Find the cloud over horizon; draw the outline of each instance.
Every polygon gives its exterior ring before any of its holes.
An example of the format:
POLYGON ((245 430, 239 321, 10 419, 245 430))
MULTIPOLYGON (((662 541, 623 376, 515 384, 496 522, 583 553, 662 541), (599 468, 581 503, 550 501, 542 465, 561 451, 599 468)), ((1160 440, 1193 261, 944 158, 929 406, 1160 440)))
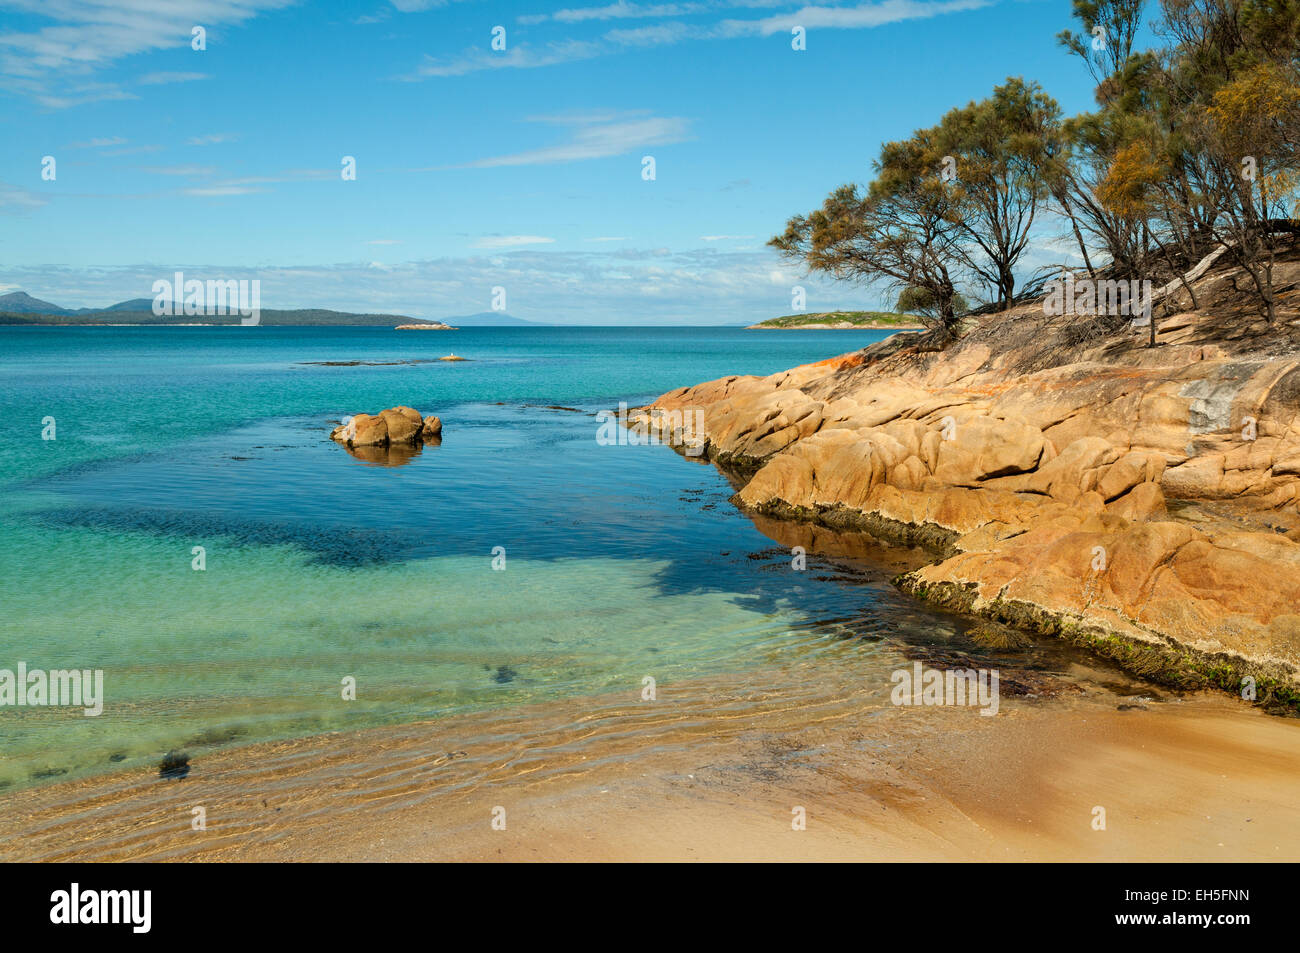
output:
POLYGON ((146 265, 90 269, 48 265, 3 269, 0 281, 63 307, 96 307, 150 295, 153 282, 179 271, 198 279, 260 279, 263 307, 277 309, 315 307, 357 312, 393 313, 423 318, 444 318, 490 310, 492 287, 506 287, 511 315, 541 322, 592 325, 674 324, 735 324, 791 313, 791 286, 806 288, 809 311, 878 306, 876 294, 822 278, 806 278, 769 251, 685 250, 620 248, 616 251, 500 250, 485 247, 480 254, 389 263, 363 261, 326 265, 247 267, 189 264, 146 265))

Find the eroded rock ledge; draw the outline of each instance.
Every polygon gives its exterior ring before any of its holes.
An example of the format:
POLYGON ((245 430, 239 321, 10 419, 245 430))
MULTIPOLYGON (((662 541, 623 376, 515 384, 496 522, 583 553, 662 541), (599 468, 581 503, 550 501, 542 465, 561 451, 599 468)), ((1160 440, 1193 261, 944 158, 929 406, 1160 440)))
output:
MULTIPOLYGON (((1033 305, 968 326, 960 340, 938 352, 920 335, 900 335, 860 352, 765 377, 730 377, 670 392, 629 418, 649 423, 674 411, 703 412, 705 454, 745 481, 734 501, 753 512, 853 528, 930 547, 938 561, 897 578, 903 590, 950 607, 1072 639, 1149 676, 1188 687, 1212 685, 1241 694, 1245 677, 1255 680, 1258 700, 1300 706, 1300 353, 1271 328, 1252 336, 1243 318, 1229 343, 1220 325, 1200 314, 1182 314, 1162 321, 1158 348, 1141 348, 1145 329, 1087 345, 1064 321, 1051 322, 1033 305)), ((668 443, 681 443, 681 433, 663 433, 668 443)))

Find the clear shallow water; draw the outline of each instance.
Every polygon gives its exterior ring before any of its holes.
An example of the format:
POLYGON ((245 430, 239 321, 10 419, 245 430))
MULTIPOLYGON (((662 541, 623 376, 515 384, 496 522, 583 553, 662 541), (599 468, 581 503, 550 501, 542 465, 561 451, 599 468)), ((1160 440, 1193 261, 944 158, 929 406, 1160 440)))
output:
POLYGON ((613 691, 639 692, 646 674, 661 684, 816 657, 819 645, 840 647, 845 637, 953 627, 882 585, 812 563, 808 573, 790 571, 789 556, 726 502, 732 490, 716 471, 659 447, 599 447, 594 411, 732 373, 764 374, 861 347, 885 332, 749 332, 726 329, 496 329, 414 333, 377 329, 0 329, 0 408, 12 435, 0 467, 5 533, 0 538, 0 667, 104 669, 106 701, 101 717, 59 708, 0 708, 0 786, 155 762, 165 752, 395 722, 613 691), (365 463, 327 440, 331 420, 398 404, 443 417, 445 440, 396 467, 365 463), (471 362, 337 367, 305 364, 312 361, 426 361, 453 350, 471 362), (343 677, 357 679, 357 701, 341 700, 343 677), (56 418, 57 440, 40 439, 45 416, 56 418), (206 549, 206 571, 190 568, 195 545, 206 549), (505 547, 506 570, 492 570, 493 547, 505 547))

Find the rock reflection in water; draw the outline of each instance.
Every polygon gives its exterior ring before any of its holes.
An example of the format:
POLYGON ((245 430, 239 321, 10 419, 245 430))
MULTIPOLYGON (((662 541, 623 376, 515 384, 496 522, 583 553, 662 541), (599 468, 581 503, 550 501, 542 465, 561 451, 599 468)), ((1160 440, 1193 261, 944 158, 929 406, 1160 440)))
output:
POLYGON ((434 447, 440 446, 442 438, 432 438, 416 444, 396 443, 380 446, 355 447, 343 445, 348 454, 354 458, 369 465, 394 467, 406 465, 421 454, 425 446, 434 447))

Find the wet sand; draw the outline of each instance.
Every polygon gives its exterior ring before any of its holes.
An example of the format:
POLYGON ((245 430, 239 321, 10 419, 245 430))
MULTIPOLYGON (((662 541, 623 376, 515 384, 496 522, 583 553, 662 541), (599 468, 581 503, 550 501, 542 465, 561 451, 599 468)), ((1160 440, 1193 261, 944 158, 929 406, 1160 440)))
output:
MULTIPOLYGON (((1 860, 504 860, 882 860, 1189 860, 1290 861, 1300 859, 1300 719, 1275 717, 1214 693, 1137 700, 1107 672, 1076 668, 1065 674, 1082 689, 1050 697, 1005 697, 996 717, 980 716, 978 708, 898 707, 861 666, 847 665, 836 684, 801 685, 790 668, 660 686, 657 700, 642 702, 637 691, 423 723, 228 749, 196 759, 184 780, 138 771, 14 792, 0 798, 1 860), (191 828, 196 806, 206 810, 206 831, 191 828), (1094 830, 1095 807, 1106 808, 1106 830, 1094 830), (806 812, 806 830, 791 829, 796 807, 806 812), (504 808, 505 830, 492 826, 496 808, 504 808)), ((881 674, 901 659, 884 651, 869 666, 881 674)))

